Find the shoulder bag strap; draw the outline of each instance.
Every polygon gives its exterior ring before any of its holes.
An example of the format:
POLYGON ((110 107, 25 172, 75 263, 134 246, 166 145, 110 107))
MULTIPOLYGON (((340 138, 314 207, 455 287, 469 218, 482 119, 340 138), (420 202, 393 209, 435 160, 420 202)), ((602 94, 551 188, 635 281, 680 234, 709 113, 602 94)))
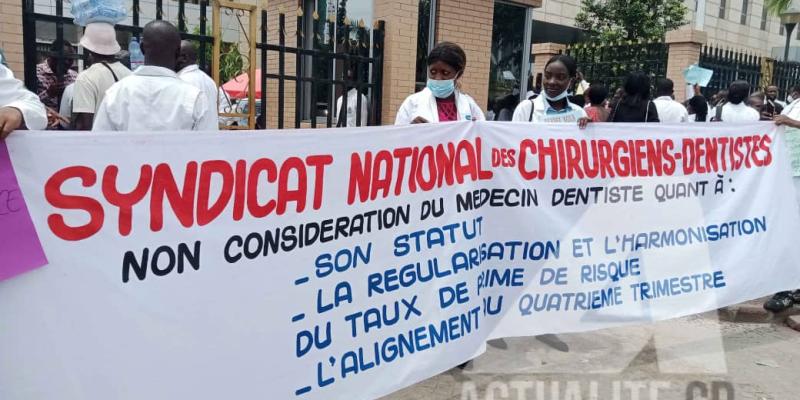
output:
POLYGON ((101 62, 101 64, 105 66, 111 73, 115 82, 118 82, 118 78, 117 76, 111 67, 105 62, 101 62))
POLYGON ((532 118, 534 113, 535 105, 535 104, 534 100, 529 100, 531 103, 531 109, 529 117, 529 122, 532 122, 532 118))
POLYGON ((723 121, 722 120, 722 113, 725 103, 722 103, 717 106, 715 110, 715 122, 723 121))

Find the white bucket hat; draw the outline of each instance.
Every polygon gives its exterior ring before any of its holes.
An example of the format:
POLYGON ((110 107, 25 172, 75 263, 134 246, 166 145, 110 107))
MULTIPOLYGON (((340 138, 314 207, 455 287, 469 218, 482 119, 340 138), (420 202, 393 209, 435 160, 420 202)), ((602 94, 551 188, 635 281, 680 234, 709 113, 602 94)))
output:
POLYGON ((97 54, 111 56, 120 52, 121 48, 116 39, 116 34, 113 24, 102 22, 93 22, 87 24, 82 37, 80 41, 80 45, 92 52, 97 54))

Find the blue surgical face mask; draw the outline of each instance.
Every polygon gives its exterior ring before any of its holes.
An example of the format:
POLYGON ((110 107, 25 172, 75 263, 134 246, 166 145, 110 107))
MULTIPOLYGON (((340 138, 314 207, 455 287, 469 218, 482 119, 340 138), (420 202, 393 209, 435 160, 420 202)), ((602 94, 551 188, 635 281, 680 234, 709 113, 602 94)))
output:
POLYGON ((427 87, 433 94, 437 98, 444 99, 450 97, 454 93, 455 89, 455 79, 445 80, 437 80, 429 78, 427 82, 427 87))

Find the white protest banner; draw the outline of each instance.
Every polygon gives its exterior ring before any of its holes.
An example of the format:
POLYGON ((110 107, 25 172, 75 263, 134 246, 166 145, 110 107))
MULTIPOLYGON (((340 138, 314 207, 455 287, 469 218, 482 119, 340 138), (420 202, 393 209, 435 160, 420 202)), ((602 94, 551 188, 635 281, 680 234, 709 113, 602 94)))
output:
POLYGON ((60 398, 67 399, 373 399, 420 381, 479 355, 490 338, 582 331, 667 319, 711 310, 800 285, 797 205, 782 131, 770 124, 732 125, 593 125, 581 132, 572 124, 465 123, 315 131, 173 134, 93 133, 21 133, 7 141, 20 185, 50 265, 0 283, 0 399, 60 398))

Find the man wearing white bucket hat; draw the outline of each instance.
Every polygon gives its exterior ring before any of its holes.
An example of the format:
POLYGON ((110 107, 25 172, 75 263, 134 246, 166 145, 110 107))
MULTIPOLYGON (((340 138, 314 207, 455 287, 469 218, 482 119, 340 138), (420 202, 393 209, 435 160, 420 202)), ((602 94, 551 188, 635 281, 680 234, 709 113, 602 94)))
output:
POLYGON ((72 108, 75 130, 91 130, 94 118, 107 91, 113 84, 130 75, 131 71, 114 57, 121 49, 116 39, 116 32, 112 24, 101 22, 94 22, 86 25, 80 44, 88 54, 89 61, 92 65, 78 76, 73 91, 73 104, 72 108))

